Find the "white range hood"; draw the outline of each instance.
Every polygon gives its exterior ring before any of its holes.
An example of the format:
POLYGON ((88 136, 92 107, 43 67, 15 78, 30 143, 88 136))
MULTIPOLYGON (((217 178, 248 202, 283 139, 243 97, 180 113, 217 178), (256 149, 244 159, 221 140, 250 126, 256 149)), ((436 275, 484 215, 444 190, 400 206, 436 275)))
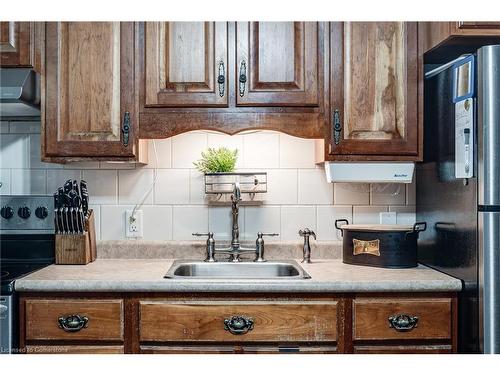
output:
POLYGON ((366 182, 389 183, 411 183, 413 178, 415 164, 411 162, 324 162, 327 182, 366 182))

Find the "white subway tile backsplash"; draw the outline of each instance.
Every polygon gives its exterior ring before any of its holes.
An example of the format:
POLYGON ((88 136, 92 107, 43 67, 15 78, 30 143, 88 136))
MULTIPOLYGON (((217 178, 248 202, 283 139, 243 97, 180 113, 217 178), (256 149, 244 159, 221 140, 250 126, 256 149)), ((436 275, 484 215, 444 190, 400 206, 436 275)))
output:
MULTIPOLYGON (((209 231, 214 233, 214 238, 217 240, 226 240, 231 239, 232 231, 232 223, 231 206, 213 206, 208 208, 208 221, 209 231)), ((239 229, 241 235, 245 232, 244 217, 245 208, 240 206, 239 215, 239 229)))
POLYGON ((132 205, 102 205, 101 208, 101 236, 100 234, 102 240, 118 240, 125 239, 125 230, 126 210, 134 209, 132 205))
POLYGON ((192 232, 206 233, 208 230, 208 207, 204 206, 174 206, 172 218, 173 222, 173 240, 201 240, 201 238, 193 237, 192 232))
POLYGON ((347 219, 352 224, 352 206, 317 206, 317 229, 316 231, 317 239, 323 241, 331 241, 342 240, 341 236, 340 231, 335 228, 335 220, 340 219, 347 219))
POLYGON ((158 175, 155 189, 155 204, 188 204, 190 193, 189 189, 190 169, 160 169, 155 171, 158 175))
POLYGON ((11 172, 11 195, 46 195, 46 170, 13 169, 11 172))
POLYGON ((9 169, 0 169, 0 195, 10 195, 11 193, 11 170, 9 169))
POLYGON ((281 206, 281 229, 280 234, 282 240, 299 240, 300 238, 298 231, 301 229, 308 228, 316 232, 316 206, 281 206))
POLYGON ((29 168, 29 163, 30 159, 29 157, 30 143, 28 134, 3 134, 0 138, 0 168, 16 168, 25 169, 29 168))
MULTIPOLYGON (((47 194, 51 195, 56 192, 59 187, 63 186, 65 182, 69 179, 74 180, 74 179, 79 180, 81 179, 81 170, 62 170, 56 169, 54 170, 47 170, 47 194)), ((94 200, 94 195, 100 183, 99 181, 88 181, 88 188, 90 196, 90 201, 89 203, 93 204, 97 203, 94 200)))
POLYGON ((416 221, 416 213, 415 206, 390 206, 389 209, 390 212, 396 212, 397 214, 396 219, 396 223, 399 225, 413 225, 416 221))
POLYGON ((29 157, 30 169, 62 169, 64 164, 52 163, 46 163, 41 161, 41 151, 40 138, 40 134, 29 134, 30 142, 30 146, 29 157))
POLYGON ((172 147, 172 168, 194 168, 193 162, 195 162, 201 158, 201 152, 206 150, 207 146, 207 134, 200 132, 191 132, 171 137, 172 147))
MULTIPOLYGON (((143 237, 138 239, 149 240, 172 240, 172 206, 143 206, 138 209, 143 211, 143 237)), ((103 240, 115 240, 126 239, 125 233, 126 217, 126 211, 134 209, 132 205, 102 205, 101 208, 101 238, 103 240)))
POLYGON ((273 169, 271 170, 267 170, 267 193, 263 195, 264 202, 271 205, 282 204, 297 204, 297 188, 298 190, 297 181, 297 169, 273 169))
POLYGON ((370 205, 370 185, 365 183, 334 183, 334 205, 370 205))
MULTIPOLYGON (((92 204, 118 204, 118 194, 117 187, 118 183, 117 178, 117 170, 82 170, 82 178, 87 182, 90 199, 92 204)), ((65 169, 62 173, 66 172, 65 169)))
POLYGON ((279 136, 280 140, 279 149, 280 168, 315 168, 315 139, 306 139, 295 137, 285 134, 280 134, 279 136))
MULTIPOLYGON (((276 233, 280 234, 281 228, 281 206, 256 206, 258 207, 247 206, 245 209, 244 219, 245 225, 245 230, 242 237, 247 240, 255 240, 257 237, 257 232, 270 233, 276 233)), ((266 237, 264 241, 277 241, 281 239, 281 235, 276 237, 266 237)))
POLYGON ((333 204, 333 184, 327 183, 324 170, 320 168, 314 169, 298 169, 298 204, 333 204))
POLYGON ((404 205, 406 198, 406 189, 405 184, 393 183, 395 184, 387 183, 373 183, 370 187, 370 195, 371 193, 370 202, 371 205, 404 205))
POLYGON ((152 183, 156 172, 158 176, 156 188, 149 195, 143 207, 144 240, 192 240, 192 232, 216 231, 216 238, 228 241, 231 231, 230 206, 208 206, 209 199, 204 192, 204 176, 194 168, 193 164, 207 147, 226 147, 239 150, 237 169, 241 171, 264 171, 268 173, 268 192, 255 198, 263 201, 263 205, 240 207, 240 236, 242 240, 254 242, 257 231, 281 233, 279 238, 265 238, 270 241, 300 240, 298 230, 305 227, 315 230, 319 240, 339 240, 333 223, 336 218, 346 218, 353 223, 379 223, 379 212, 396 211, 398 224, 412 224, 415 220, 415 183, 407 185, 398 193, 369 189, 371 184, 327 184, 323 170, 314 165, 314 141, 268 131, 249 133, 231 136, 220 133, 198 131, 156 141, 159 163, 155 163, 152 142, 149 142, 149 165, 143 166, 130 163, 94 162, 59 164, 41 162, 39 122, 22 122, 10 123, 3 120, 0 124, 0 183, 0 194, 52 194, 69 179, 85 178, 88 182, 92 207, 96 213, 97 237, 106 240, 125 239, 125 211, 138 203, 152 183))
POLYGON ((380 212, 388 212, 388 206, 353 206, 353 224, 379 224, 380 212))
POLYGON ((205 183, 204 174, 195 169, 191 169, 189 177, 189 204, 205 204, 205 183))
POLYGON ((147 192, 149 192, 145 199, 143 204, 153 204, 153 190, 151 189, 154 178, 154 171, 150 169, 135 169, 131 170, 118 170, 118 199, 120 204, 136 204, 141 202, 147 192))
POLYGON ((143 206, 140 208, 143 212, 143 240, 172 240, 172 206, 143 206))
POLYGON ((243 168, 279 168, 279 134, 272 132, 257 132, 244 135, 244 147, 243 168))
POLYGON ((169 137, 168 139, 162 139, 150 140, 148 146, 148 164, 144 168, 172 168, 172 141, 169 137), (155 145, 158 159, 158 165, 156 165, 156 159, 154 151, 155 145))

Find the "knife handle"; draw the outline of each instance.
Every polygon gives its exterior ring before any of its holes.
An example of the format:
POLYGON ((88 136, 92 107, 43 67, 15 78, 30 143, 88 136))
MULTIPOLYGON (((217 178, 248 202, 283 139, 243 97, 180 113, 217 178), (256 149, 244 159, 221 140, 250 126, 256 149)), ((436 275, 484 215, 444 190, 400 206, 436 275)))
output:
POLYGON ((67 180, 64 185, 63 187, 64 193, 69 193, 72 189, 73 185, 72 180, 67 180))

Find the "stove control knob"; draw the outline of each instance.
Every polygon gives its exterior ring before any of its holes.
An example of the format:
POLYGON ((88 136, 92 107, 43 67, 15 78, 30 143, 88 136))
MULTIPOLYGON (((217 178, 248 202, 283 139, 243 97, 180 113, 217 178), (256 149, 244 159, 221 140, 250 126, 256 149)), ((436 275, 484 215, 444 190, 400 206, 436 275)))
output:
POLYGON ((48 215, 48 211, 46 207, 41 206, 37 208, 36 207, 35 213, 36 217, 40 219, 45 219, 48 215))
POLYGON ((1 208, 0 213, 1 217, 2 217, 5 219, 10 219, 12 218, 14 214, 14 210, 10 207, 9 206, 5 206, 1 208))
POLYGON ((31 213, 30 209, 28 207, 24 206, 25 207, 20 207, 18 210, 18 216, 24 219, 28 219, 30 217, 31 213))

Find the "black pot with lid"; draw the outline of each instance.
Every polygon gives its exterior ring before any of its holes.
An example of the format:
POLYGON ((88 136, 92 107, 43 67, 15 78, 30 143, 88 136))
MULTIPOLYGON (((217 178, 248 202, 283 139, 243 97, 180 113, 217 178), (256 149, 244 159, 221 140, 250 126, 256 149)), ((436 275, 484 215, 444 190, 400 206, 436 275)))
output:
POLYGON ((404 225, 359 225, 349 224, 348 220, 344 219, 335 220, 335 227, 341 231, 343 238, 343 262, 347 264, 370 266, 388 268, 411 268, 417 266, 417 241, 419 232, 426 231, 426 222, 420 222, 416 223, 412 226, 404 225))

